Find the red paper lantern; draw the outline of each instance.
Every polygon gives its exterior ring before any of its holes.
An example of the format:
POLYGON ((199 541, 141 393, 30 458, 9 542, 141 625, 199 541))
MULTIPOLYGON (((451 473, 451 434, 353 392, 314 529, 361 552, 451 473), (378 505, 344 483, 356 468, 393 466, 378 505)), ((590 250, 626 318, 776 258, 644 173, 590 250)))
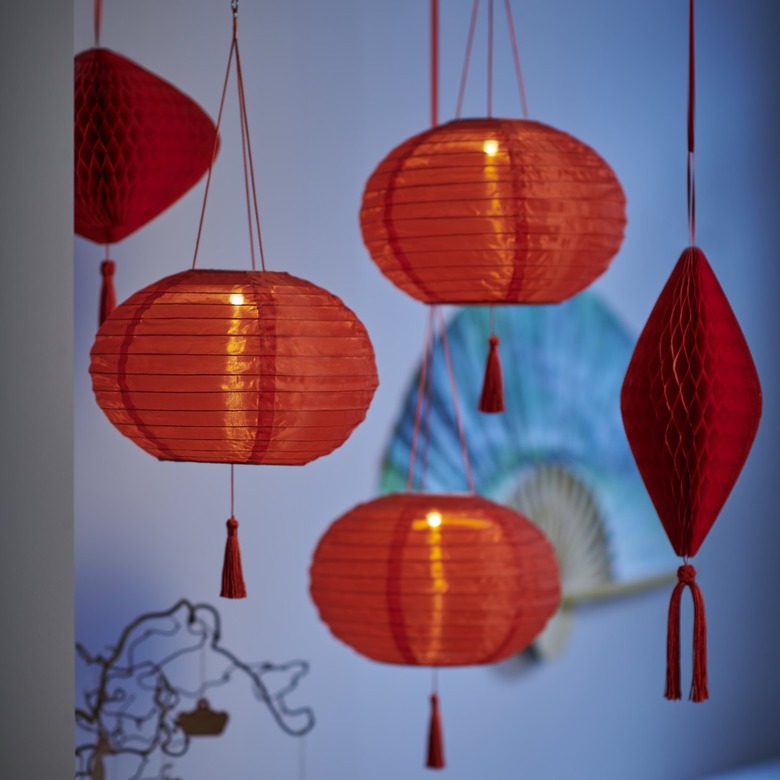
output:
MULTIPOLYGON (((542 630, 560 603, 560 581, 554 549, 542 532, 521 514, 475 495, 398 493, 358 505, 335 522, 319 542, 311 566, 311 594, 320 615, 335 636, 365 656, 380 662, 438 667, 494 663, 526 648, 542 630)), ((445 765, 437 694, 432 693, 427 766, 440 769, 445 765)))
POLYGON ((623 241, 626 198, 614 172, 595 151, 574 137, 536 121, 513 119, 482 118, 454 120, 416 135, 397 147, 380 163, 366 184, 360 216, 364 243, 383 274, 413 298, 430 304, 558 303, 584 289, 605 271, 623 241))
POLYGON ((759 379, 746 342, 736 318, 703 252, 695 246, 684 251, 660 296, 637 343, 622 387, 621 406, 627 437, 650 496, 676 553, 685 558, 670 612, 671 669, 666 696, 679 699, 679 667, 672 658, 679 652, 675 626, 682 588, 688 584, 694 592, 700 647, 695 668, 692 698, 698 702, 707 698, 704 607, 688 559, 696 554, 727 499, 748 456, 759 425, 762 403, 759 379))
POLYGON ((387 495, 355 507, 335 522, 320 541, 311 564, 311 594, 322 618, 336 637, 371 659, 388 663, 436 666, 481 664, 499 661, 527 647, 540 632, 560 604, 560 588, 557 563, 552 546, 537 527, 517 512, 475 495, 459 495, 406 493, 387 495))
POLYGON ((92 48, 75 57, 75 181, 74 204, 76 233, 95 242, 107 244, 121 240, 148 222, 186 193, 207 170, 214 150, 216 127, 198 105, 172 85, 123 56, 104 48, 92 48))
POLYGON ((339 298, 309 282, 284 273, 264 271, 191 270, 162 279, 132 295, 107 318, 99 330, 91 354, 90 370, 97 402, 120 432, 160 460, 236 463, 301 465, 327 454, 341 445, 365 416, 378 383, 373 349, 364 326, 339 298))

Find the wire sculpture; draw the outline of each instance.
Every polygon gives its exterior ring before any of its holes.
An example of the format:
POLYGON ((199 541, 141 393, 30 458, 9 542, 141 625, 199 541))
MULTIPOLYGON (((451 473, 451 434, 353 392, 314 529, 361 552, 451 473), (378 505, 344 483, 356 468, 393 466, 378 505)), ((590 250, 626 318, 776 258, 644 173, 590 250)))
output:
POLYGON ((124 756, 138 762, 129 780, 145 780, 144 772, 153 754, 159 751, 163 763, 160 770, 160 780, 175 780, 171 774, 174 765, 165 759, 181 757, 188 751, 192 736, 220 734, 228 719, 228 714, 212 711, 204 694, 209 689, 224 685, 240 672, 250 678, 255 697, 266 705, 278 726, 290 736, 305 736, 315 725, 314 713, 310 707, 290 707, 286 700, 309 670, 308 661, 294 660, 281 664, 243 662, 221 644, 221 620, 218 611, 210 603, 193 604, 185 598, 166 611, 143 613, 124 628, 116 644, 104 654, 92 654, 80 643, 76 644, 77 656, 97 673, 97 683, 84 690, 83 706, 75 708, 77 737, 75 778, 106 780, 106 758, 124 756), (200 685, 193 690, 176 678, 192 679, 196 653, 200 655, 200 685), (221 673, 210 679, 206 675, 207 649, 216 654, 221 673), (283 676, 284 684, 272 693, 263 678, 272 673, 283 676), (181 707, 188 699, 197 701, 195 709, 188 713, 181 707))

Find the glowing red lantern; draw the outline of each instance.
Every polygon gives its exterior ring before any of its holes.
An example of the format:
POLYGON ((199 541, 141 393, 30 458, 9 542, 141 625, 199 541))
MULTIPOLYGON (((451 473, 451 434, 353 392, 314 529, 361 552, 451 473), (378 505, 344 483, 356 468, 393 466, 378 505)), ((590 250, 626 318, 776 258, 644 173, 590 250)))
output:
POLYGON ((236 463, 303 465, 339 447, 365 416, 378 383, 373 348, 363 325, 339 298, 309 282, 284 273, 261 271, 190 270, 162 279, 136 293, 114 310, 101 326, 92 349, 90 370, 97 402, 117 429, 160 460, 236 463))
MULTIPOLYGON (((172 85, 123 56, 104 48, 92 48, 75 57, 75 186, 74 195, 75 233, 93 241, 107 245, 120 241, 151 220, 185 194, 207 171, 215 149, 216 127, 198 105, 172 85)), ((100 323, 113 306, 114 294, 111 279, 115 264, 107 258, 103 264, 104 287, 101 296, 100 323)))
POLYGON ((305 280, 283 273, 266 270, 238 40, 238 0, 231 0, 232 35, 217 124, 210 138, 215 151, 231 70, 235 60, 252 271, 196 270, 214 157, 207 159, 209 170, 191 270, 159 280, 131 296, 104 320, 93 344, 90 367, 96 399, 112 423, 138 446, 161 460, 224 463, 231 464, 231 515, 228 519, 221 596, 242 599, 246 593, 237 534, 238 523, 233 514, 234 464, 303 465, 340 447, 365 416, 378 383, 373 350, 364 326, 337 296, 305 280), (263 270, 256 271, 255 240, 263 270))
MULTIPOLYGON (((493 50, 493 3, 488 3, 488 68, 487 117, 462 119, 461 114, 478 13, 478 1, 473 7, 455 120, 438 125, 438 0, 431 0, 431 128, 410 138, 389 153, 373 172, 365 187, 360 214, 363 240, 373 260, 389 280, 415 299, 430 304, 537 304, 561 302, 584 289, 605 271, 623 243, 626 197, 612 169, 594 150, 571 135, 529 118, 517 41, 509 0, 505 7, 524 119, 493 118, 492 111, 493 50)), ((491 332, 479 409, 484 412, 500 412, 505 409, 498 336, 491 332)))
MULTIPOLYGON (((475 495, 391 494, 355 507, 335 522, 319 542, 311 567, 311 594, 321 617, 336 637, 375 661, 436 667, 492 663, 506 658, 530 645, 556 610, 561 597, 557 561, 551 544, 537 527, 517 512, 475 495)), ((443 767, 435 694, 429 766, 443 767)))
POLYGON ((584 289, 604 272, 621 245, 626 222, 624 193, 613 171, 595 151, 572 136, 536 121, 513 119, 480 118, 456 120, 420 133, 397 147, 379 165, 366 184, 360 216, 364 241, 374 261, 391 281, 414 298, 427 303, 479 304, 496 303, 558 303, 584 289))

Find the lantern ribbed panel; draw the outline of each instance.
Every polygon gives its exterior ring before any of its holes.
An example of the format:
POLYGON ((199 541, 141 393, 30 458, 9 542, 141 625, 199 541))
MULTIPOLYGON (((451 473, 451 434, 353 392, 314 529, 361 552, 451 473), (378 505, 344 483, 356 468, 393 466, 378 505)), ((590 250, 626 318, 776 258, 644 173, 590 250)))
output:
POLYGON ((383 274, 413 298, 428 303, 550 303, 563 301, 586 287, 604 272, 622 244, 625 223, 625 195, 613 171, 595 151, 572 136, 540 123, 526 120, 485 118, 456 120, 414 136, 392 151, 376 168, 365 188, 360 216, 364 242, 383 274))
POLYGON ((514 511, 474 495, 391 494, 356 507, 335 522, 320 541, 311 565, 311 594, 322 618, 334 635, 365 656, 382 662, 438 666, 479 664, 498 661, 527 647, 557 609, 560 599, 558 567, 552 546, 537 527, 514 511), (433 511, 441 516, 441 525, 432 528, 426 520, 433 511))
POLYGON ((378 383, 372 345, 362 323, 336 296, 306 281, 282 272, 191 270, 162 279, 133 295, 110 315, 99 329, 91 354, 91 372, 96 399, 112 423, 147 452, 163 460, 300 465, 325 455, 341 445, 365 416, 378 383))
POLYGON ((115 243, 152 219, 178 199, 198 181, 208 168, 212 156, 216 127, 200 107, 172 85, 129 60, 107 49, 89 49, 75 57, 75 233, 100 243, 115 243))
POLYGON ((662 292, 637 343, 622 387, 621 406, 627 437, 647 489, 677 555, 694 556, 730 494, 749 453, 758 428, 762 405, 760 384, 750 351, 731 307, 703 253, 697 248, 685 249, 662 292))

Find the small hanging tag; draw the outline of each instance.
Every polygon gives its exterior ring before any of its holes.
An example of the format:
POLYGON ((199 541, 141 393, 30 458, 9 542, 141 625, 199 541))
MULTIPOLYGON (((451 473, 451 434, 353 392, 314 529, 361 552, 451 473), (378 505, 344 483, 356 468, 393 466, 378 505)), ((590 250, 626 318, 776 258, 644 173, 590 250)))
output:
POLYGON ((99 325, 102 325, 105 320, 116 307, 116 296, 113 278, 115 270, 115 262, 110 260, 104 260, 101 264, 100 268, 102 279, 99 308, 99 325))
POLYGON ((431 716, 429 728, 428 743, 428 749, 426 767, 434 769, 441 769, 445 767, 443 739, 441 722, 438 703, 438 697, 435 693, 430 696, 431 706, 431 716))
POLYGON ((689 698, 694 702, 701 702, 708 699, 706 616, 703 597, 695 580, 696 572, 692 565, 686 564, 678 568, 678 582, 671 596, 668 620, 667 647, 667 668, 665 698, 672 700, 681 700, 680 665, 680 603, 683 590, 688 586, 691 591, 694 609, 693 644, 693 675, 689 698))
POLYGON ((226 543, 222 576, 222 586, 220 596, 231 599, 246 598, 246 589, 243 575, 239 542, 237 534, 238 521, 232 516, 227 522, 227 539, 226 543))
POLYGON ((489 349, 481 395, 478 407, 481 412, 488 413, 499 413, 505 410, 502 368, 498 350, 499 340, 494 333, 489 340, 489 349))

